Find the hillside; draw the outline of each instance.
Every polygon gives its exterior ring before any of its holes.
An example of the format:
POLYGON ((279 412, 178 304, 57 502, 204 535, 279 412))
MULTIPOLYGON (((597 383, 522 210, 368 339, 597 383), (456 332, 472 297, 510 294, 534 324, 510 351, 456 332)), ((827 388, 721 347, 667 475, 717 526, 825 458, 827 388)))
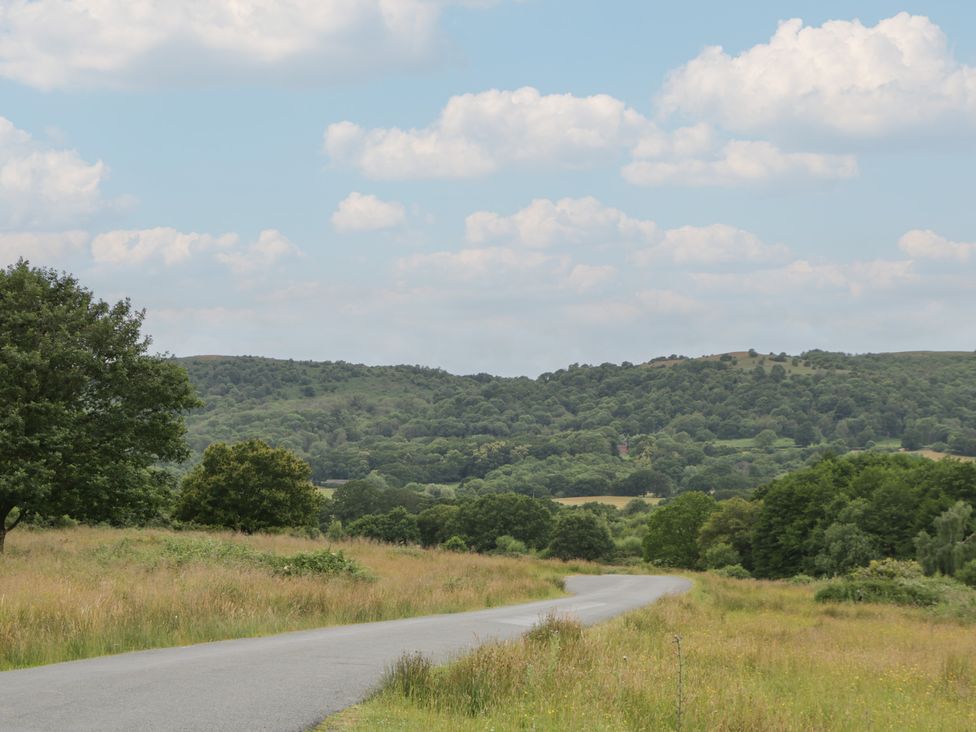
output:
POLYGON ((730 494, 746 490, 804 462, 820 450, 926 448, 976 455, 976 355, 967 352, 923 352, 857 355, 812 351, 796 356, 744 352, 699 358, 663 357, 641 364, 575 365, 534 378, 507 378, 481 374, 462 376, 418 366, 365 366, 339 362, 294 362, 251 357, 204 356, 181 359, 206 406, 188 419, 190 442, 197 455, 212 441, 258 437, 297 451, 311 463, 316 481, 362 477, 375 470, 399 482, 462 484, 468 492, 511 489, 537 495, 635 494, 699 488, 730 494))

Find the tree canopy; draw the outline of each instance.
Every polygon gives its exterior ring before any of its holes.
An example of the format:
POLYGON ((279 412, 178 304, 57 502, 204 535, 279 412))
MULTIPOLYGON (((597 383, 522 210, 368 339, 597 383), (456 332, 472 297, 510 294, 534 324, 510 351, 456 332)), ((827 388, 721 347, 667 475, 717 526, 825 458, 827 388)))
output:
POLYGON ((148 354, 150 339, 142 335, 143 312, 133 310, 127 299, 112 305, 97 299, 73 277, 21 261, 0 271, 0 551, 7 532, 23 518, 69 515, 77 520, 104 521, 119 524, 144 521, 157 515, 170 494, 165 473, 155 467, 161 461, 179 461, 187 456, 183 415, 198 404, 185 371, 171 360, 148 354))
POLYGON ((207 525, 221 526, 248 533, 270 528, 316 526, 321 498, 309 479, 310 467, 300 458, 285 448, 274 448, 259 440, 250 440, 236 444, 215 443, 206 450, 202 462, 183 479, 177 511, 178 518, 207 525))

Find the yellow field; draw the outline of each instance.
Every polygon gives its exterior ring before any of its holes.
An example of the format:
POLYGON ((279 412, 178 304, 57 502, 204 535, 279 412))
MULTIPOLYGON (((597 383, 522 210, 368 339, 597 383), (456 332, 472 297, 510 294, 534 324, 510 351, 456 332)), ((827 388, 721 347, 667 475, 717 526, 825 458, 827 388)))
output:
POLYGON ((668 599, 582 633, 565 633, 546 644, 524 641, 486 646, 454 664, 413 680, 409 697, 392 687, 377 698, 326 723, 321 730, 386 730, 436 732, 513 732, 517 730, 564 731, 687 730, 773 732, 906 730, 940 732, 970 732, 976 728, 976 627, 934 617, 922 611, 875 605, 824 605, 813 602, 814 588, 783 583, 727 580, 710 575, 697 575, 696 589, 687 595, 668 599), (678 637, 683 665, 681 720, 677 721, 678 637))
POLYGON ((7 537, 7 553, 0 556, 0 670, 139 649, 266 634, 322 626, 464 610, 560 595, 564 574, 594 570, 584 565, 416 549, 358 541, 339 542, 332 545, 363 565, 376 579, 365 581, 346 576, 281 576, 260 565, 244 561, 196 558, 188 551, 174 558, 172 548, 229 543, 279 555, 324 550, 325 542, 282 536, 245 536, 231 534, 78 528, 37 532, 17 529, 7 537))
POLYGON ((940 460, 950 458, 968 462, 976 461, 976 457, 950 454, 928 449, 920 449, 922 450, 911 451, 911 454, 919 455, 934 460, 940 460))
MULTIPOLYGON (((627 505, 630 501, 634 500, 635 496, 583 496, 553 499, 558 503, 568 506, 577 506, 593 502, 610 505, 620 509, 627 505)), ((662 499, 652 496, 635 497, 640 498, 648 503, 654 505, 662 499)))

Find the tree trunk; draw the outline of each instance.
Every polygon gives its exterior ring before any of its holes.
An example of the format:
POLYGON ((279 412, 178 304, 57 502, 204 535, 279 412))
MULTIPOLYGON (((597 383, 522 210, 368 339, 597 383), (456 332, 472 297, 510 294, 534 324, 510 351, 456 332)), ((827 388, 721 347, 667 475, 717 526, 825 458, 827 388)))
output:
POLYGON ((4 506, 0 508, 0 554, 4 554, 4 545, 6 534, 18 524, 23 516, 23 511, 20 512, 12 524, 8 528, 7 523, 7 518, 13 510, 14 506, 4 506))

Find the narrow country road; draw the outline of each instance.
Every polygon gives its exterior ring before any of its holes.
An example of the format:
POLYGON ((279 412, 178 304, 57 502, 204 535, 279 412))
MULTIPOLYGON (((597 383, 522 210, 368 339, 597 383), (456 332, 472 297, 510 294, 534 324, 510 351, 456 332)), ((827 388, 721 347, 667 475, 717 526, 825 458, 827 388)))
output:
POLYGON ((608 575, 570 577, 566 582, 572 597, 456 614, 422 617, 289 633, 273 636, 138 652, 0 673, 0 728, 3 732, 218 731, 249 732, 307 730, 331 714, 361 700, 380 680, 386 668, 405 652, 419 651, 441 662, 484 641, 517 637, 547 613, 569 614, 589 625, 652 602, 665 595, 687 591, 691 582, 678 577, 608 575))

